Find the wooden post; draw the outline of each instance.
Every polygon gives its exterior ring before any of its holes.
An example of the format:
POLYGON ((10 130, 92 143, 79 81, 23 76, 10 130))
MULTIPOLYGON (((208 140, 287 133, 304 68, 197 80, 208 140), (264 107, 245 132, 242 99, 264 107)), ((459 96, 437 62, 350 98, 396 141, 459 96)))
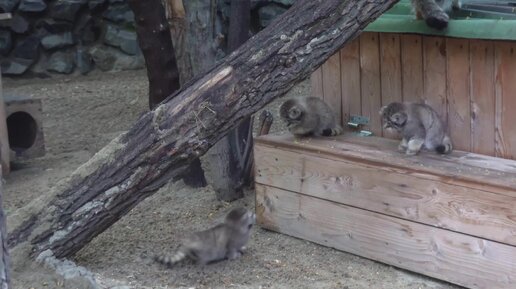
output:
MULTIPOLYGON (((217 198, 224 201, 232 201, 237 199, 243 197, 243 187, 249 184, 250 178, 250 166, 247 165, 252 159, 252 122, 250 116, 241 122, 238 127, 233 130, 213 147, 208 154, 209 163, 206 172, 210 183, 216 192, 217 198)), ((249 38, 250 20, 250 0, 231 0, 231 8, 230 23, 228 37, 228 52, 230 53, 235 50, 249 38)))
POLYGON ((2 173, 5 175, 9 174, 10 170, 10 149, 8 137, 8 131, 6 121, 6 114, 3 93, 2 81, 1 72, 0 73, 0 157, 2 169, 2 173))
MULTIPOLYGON (((6 122, 6 115, 3 94, 2 80, 1 71, 0 72, 0 161, 2 168, 2 173, 5 175, 9 174, 10 170, 10 149, 8 137, 8 132, 6 122)), ((0 22, 9 21, 11 18, 11 13, 0 13, 0 22)))
POLYGON ((142 50, 146 62, 147 72, 149 80, 149 103, 150 109, 154 108, 168 96, 180 88, 179 74, 174 50, 169 30, 164 8, 160 0, 149 0, 143 1, 133 0, 129 0, 128 3, 135 16, 135 20, 139 46, 142 50))
POLYGON ((31 255, 37 255, 46 250, 51 250, 58 259, 73 254, 127 213, 141 201, 154 193, 165 184, 181 176, 189 163, 203 154, 240 122, 289 90, 304 79, 346 43, 357 37, 366 26, 394 4, 397 0, 360 0, 352 1, 330 0, 320 1, 298 0, 287 12, 203 75, 197 78, 175 95, 170 96, 158 108, 143 115, 130 130, 115 139, 52 191, 10 215, 11 230, 8 241, 10 248, 27 241, 34 245, 31 255))

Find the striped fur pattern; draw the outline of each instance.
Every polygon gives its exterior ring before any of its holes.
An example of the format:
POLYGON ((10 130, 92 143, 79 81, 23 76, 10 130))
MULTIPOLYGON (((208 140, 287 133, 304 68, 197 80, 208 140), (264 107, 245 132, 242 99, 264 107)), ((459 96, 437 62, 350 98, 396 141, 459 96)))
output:
POLYGON ((155 256, 154 260, 159 263, 171 267, 185 259, 189 258, 201 265, 209 264, 208 263, 225 259, 235 259, 241 256, 250 237, 251 230, 256 220, 255 214, 251 211, 243 207, 239 207, 231 210, 225 217, 224 222, 204 231, 196 232, 187 237, 179 248, 176 253, 170 256, 165 254, 155 256))
POLYGON ((287 125, 289 131, 296 136, 300 137, 309 135, 320 136, 334 136, 342 134, 343 130, 341 126, 337 124, 334 111, 320 98, 314 97, 309 97, 305 98, 294 98, 286 100, 280 107, 279 111, 280 117, 287 125))
POLYGON ((440 30, 444 29, 448 26, 449 18, 448 14, 450 13, 452 9, 459 9, 461 6, 461 0, 412 0, 412 5, 416 13, 418 19, 424 19, 429 27, 431 27, 440 30))
POLYGON ((399 146, 399 150, 409 155, 416 155, 423 147, 429 150, 442 154, 446 154, 451 152, 453 148, 451 140, 446 132, 446 128, 437 112, 431 107, 425 104, 404 102, 405 103, 393 102, 388 105, 381 108, 380 112, 384 124, 384 128, 389 129, 393 129, 401 134, 402 140, 399 146))

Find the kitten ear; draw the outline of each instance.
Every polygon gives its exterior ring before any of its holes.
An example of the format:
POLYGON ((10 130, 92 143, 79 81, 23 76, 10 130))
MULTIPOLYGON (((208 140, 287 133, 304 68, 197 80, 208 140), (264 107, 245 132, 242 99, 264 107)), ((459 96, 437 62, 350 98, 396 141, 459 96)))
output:
POLYGON ((383 115, 384 111, 386 110, 387 106, 384 106, 380 108, 379 113, 381 115, 383 115))

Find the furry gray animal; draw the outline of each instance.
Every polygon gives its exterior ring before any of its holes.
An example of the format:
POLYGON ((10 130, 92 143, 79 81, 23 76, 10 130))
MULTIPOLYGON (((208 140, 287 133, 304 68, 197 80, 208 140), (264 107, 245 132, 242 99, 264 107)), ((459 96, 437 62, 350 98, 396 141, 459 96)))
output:
POLYGON ((389 128, 398 131, 402 136, 402 140, 398 148, 403 151, 408 155, 414 155, 418 153, 423 146, 429 150, 434 150, 439 153, 443 154, 451 152, 453 148, 450 138, 446 133, 446 129, 437 112, 431 107, 425 104, 413 103, 406 103, 394 102, 381 108, 380 111, 384 124, 384 128, 389 128))
POLYGON ((342 127, 338 125, 335 119, 335 115, 331 108, 321 99, 316 97, 309 97, 305 98, 294 98, 286 100, 280 107, 279 110, 280 117, 285 121, 290 132, 296 136, 306 136, 310 135, 319 136, 333 136, 341 134, 343 131, 342 127))
POLYGON ((440 30, 444 29, 448 26, 449 18, 449 13, 454 9, 459 9, 461 6, 461 0, 411 0, 414 9, 416 13, 416 17, 419 19, 424 19, 428 26, 440 30))
POLYGON ((154 260, 159 263, 171 267, 186 258, 190 258, 197 262, 197 264, 204 265, 208 263, 225 259, 235 259, 241 256, 250 237, 251 230, 256 220, 255 213, 243 207, 239 207, 231 210, 226 216, 223 222, 209 229, 194 233, 185 239, 177 251, 173 256, 163 255, 155 255, 154 260))

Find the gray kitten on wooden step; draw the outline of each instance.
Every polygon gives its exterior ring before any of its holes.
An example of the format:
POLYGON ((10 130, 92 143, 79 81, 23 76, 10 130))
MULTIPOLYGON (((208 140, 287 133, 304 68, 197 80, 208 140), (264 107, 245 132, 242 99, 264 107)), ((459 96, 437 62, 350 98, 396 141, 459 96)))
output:
POLYGON ((308 97, 304 98, 294 98, 286 100, 279 108, 279 113, 281 118, 287 125, 290 132, 296 136, 306 136, 310 135, 319 136, 335 136, 341 134, 343 131, 342 127, 338 125, 333 111, 322 99, 315 97, 308 97))

